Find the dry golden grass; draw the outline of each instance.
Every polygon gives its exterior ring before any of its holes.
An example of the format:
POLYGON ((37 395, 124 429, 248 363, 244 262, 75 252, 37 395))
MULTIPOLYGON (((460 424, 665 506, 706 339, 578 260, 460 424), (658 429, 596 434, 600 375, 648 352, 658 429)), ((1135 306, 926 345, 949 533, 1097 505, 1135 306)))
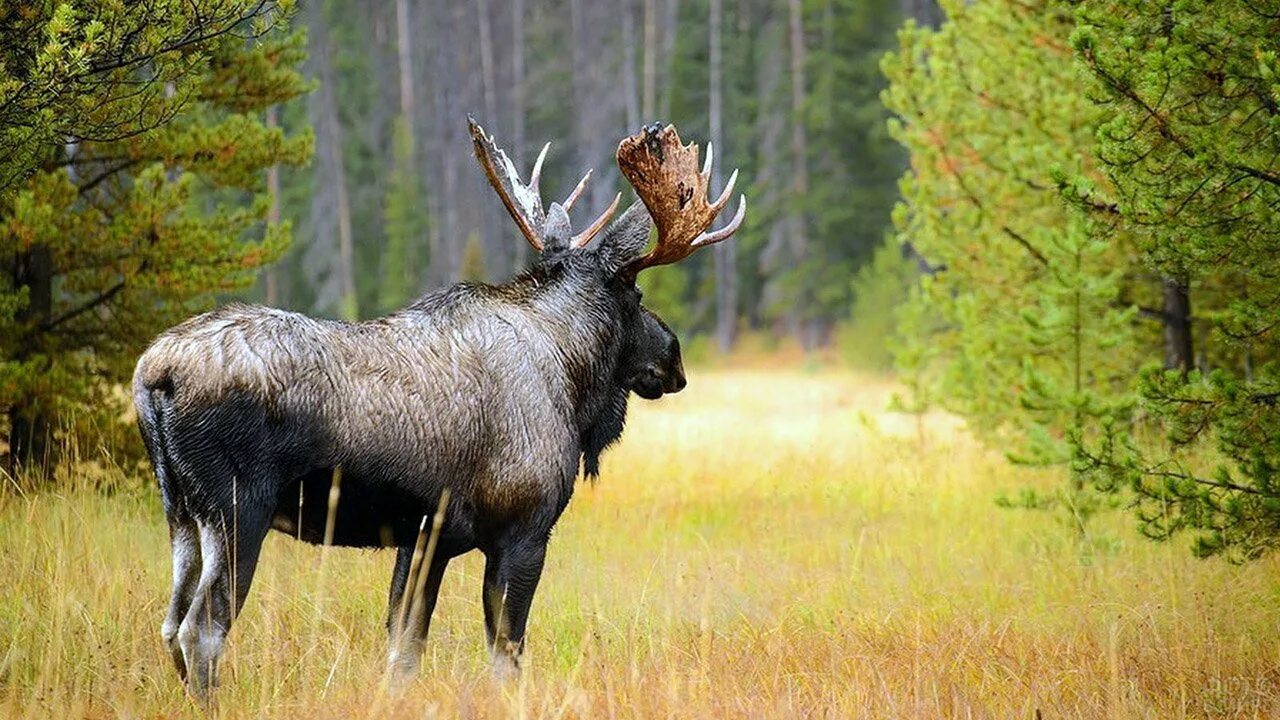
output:
MULTIPOLYGON (((1272 559, 1244 567, 1193 559, 1181 545, 1155 545, 1137 537, 1123 512, 1099 519, 1094 529, 1108 540, 1087 551, 1053 516, 996 508, 995 494, 1054 479, 1016 470, 969 440, 955 421, 942 415, 916 420, 885 412, 888 383, 848 373, 742 369, 693 372, 688 391, 653 405, 636 401, 626 441, 608 455, 602 481, 582 486, 557 530, 530 626, 529 669, 520 683, 506 687, 490 681, 483 641, 477 556, 455 561, 446 580, 420 678, 398 695, 381 686, 386 642, 381 623, 392 554, 320 549, 271 536, 247 608, 230 637, 215 717, 472 717, 818 717, 1099 718, 1280 717, 1280 566, 1272 559)), ((201 714, 184 695, 158 637, 168 581, 167 537, 157 499, 149 487, 107 496, 87 489, 0 498, 0 716, 177 718, 201 714)))

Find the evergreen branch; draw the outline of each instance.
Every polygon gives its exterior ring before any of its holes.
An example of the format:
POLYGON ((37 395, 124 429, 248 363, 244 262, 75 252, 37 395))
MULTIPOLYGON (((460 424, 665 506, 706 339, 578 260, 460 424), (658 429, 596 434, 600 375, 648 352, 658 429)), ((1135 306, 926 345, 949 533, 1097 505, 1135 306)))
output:
POLYGON ((39 326, 41 331, 49 331, 70 320, 103 304, 119 293, 124 288, 126 280, 122 279, 92 300, 55 318, 48 320, 39 326))
POLYGON ((1228 165, 1231 169, 1236 170, 1256 179, 1258 179, 1273 185, 1280 186, 1280 175, 1253 168, 1248 166, 1237 164, 1228 165))
POLYGON ((1225 489, 1246 494, 1265 497, 1275 497, 1270 494, 1254 488, 1222 480, 1213 480, 1192 475, 1170 471, 1149 469, 1143 472, 1145 474, 1157 477, 1191 481, 1197 484, 1220 489, 1225 489))
MULTIPOLYGON (((986 210, 979 198, 968 185, 964 177, 957 168, 955 163, 943 148, 940 142, 939 151, 946 163, 946 167, 950 170, 950 174, 954 179, 967 198, 981 214, 985 214, 986 210)), ((1049 266, 1047 258, 1031 244, 1025 237, 1006 225, 1001 223, 1000 229, 1021 246, 1036 260, 1043 266, 1049 266)))
POLYGON ((1047 259, 1042 253, 1032 246, 1026 238, 1006 225, 1002 224, 1000 228, 1003 232, 1013 239, 1020 245, 1035 259, 1042 265, 1046 266, 1050 265, 1047 259))
POLYGON ((98 185, 109 178, 142 162, 143 158, 134 158, 104 171, 78 186, 78 193, 83 194, 91 190, 98 185))
MULTIPOLYGON (((74 82, 98 74, 120 69, 142 65, 158 57, 179 51, 217 39, 231 32, 241 24, 264 13, 267 0, 261 0, 250 10, 239 14, 238 18, 224 18, 219 21, 226 24, 222 27, 211 32, 195 35, 188 33, 171 44, 162 46, 149 53, 130 57, 120 57, 100 65, 92 65, 84 72, 70 79, 74 82)), ((219 20, 197 17, 196 29, 219 20)))

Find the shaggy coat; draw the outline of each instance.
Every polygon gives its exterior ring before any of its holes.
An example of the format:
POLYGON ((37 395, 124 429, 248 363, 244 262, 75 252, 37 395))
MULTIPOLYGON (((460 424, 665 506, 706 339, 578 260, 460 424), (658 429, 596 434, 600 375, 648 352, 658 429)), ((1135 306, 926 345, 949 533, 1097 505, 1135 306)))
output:
MULTIPOLYGON (((570 499, 581 461, 589 475, 597 472, 598 454, 620 434, 629 390, 652 398, 684 387, 677 341, 663 323, 642 307, 632 277, 618 271, 640 254, 649 236, 649 216, 638 202, 588 247, 577 251, 555 242, 533 268, 505 285, 461 284, 426 296, 402 311, 369 322, 345 323, 257 306, 233 305, 193 318, 162 334, 140 358, 132 384, 140 427, 160 485, 174 543, 174 593, 162 631, 179 671, 202 696, 214 682, 214 666, 231 621, 245 602, 264 534, 272 527, 309 542, 324 542, 331 486, 339 496, 330 541, 350 547, 402 547, 392 586, 393 614, 408 573, 409 549, 446 488, 451 498, 427 581, 427 617, 447 559, 477 547, 486 553, 486 624, 491 648, 515 667, 523 644, 524 625, 552 527, 570 499)), ((408 651, 399 662, 412 667, 418 656, 408 651)))

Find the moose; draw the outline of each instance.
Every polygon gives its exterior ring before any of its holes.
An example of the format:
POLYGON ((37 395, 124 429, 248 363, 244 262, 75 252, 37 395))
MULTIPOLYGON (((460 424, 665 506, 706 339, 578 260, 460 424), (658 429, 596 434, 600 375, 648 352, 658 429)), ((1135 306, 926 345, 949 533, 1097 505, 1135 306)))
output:
POLYGON ((657 315, 642 306, 636 279, 640 271, 681 261, 696 250, 729 238, 744 221, 745 196, 723 229, 707 230, 731 198, 736 170, 717 200, 708 202, 712 148, 699 172, 697 145, 682 145, 675 127, 651 125, 620 142, 615 159, 639 199, 610 223, 621 196, 581 232, 574 234, 568 214, 591 175, 587 173, 564 202, 543 206, 538 181, 548 147, 542 149, 527 184, 489 133, 470 118, 470 132, 478 162, 518 228, 539 255, 530 268, 504 284, 462 283, 425 295, 404 309, 371 321, 348 323, 237 303, 193 318, 162 333, 139 359, 132 384, 140 429, 161 492, 171 537, 173 589, 161 632, 178 672, 198 699, 208 702, 225 638, 249 591, 265 534, 273 528, 307 542, 369 548, 398 547, 387 613, 392 636, 391 669, 402 675, 416 669, 443 574, 450 559, 477 548, 484 553, 483 604, 488 645, 497 674, 519 672, 529 608, 541 575, 550 532, 573 494, 580 467, 589 477, 598 473, 599 454, 622 433, 629 392, 652 400, 685 387, 678 340, 657 315), (421 527, 448 497, 431 555, 413 568, 421 527), (411 605, 422 616, 395 635, 411 573, 420 592, 411 605), (651 224, 657 226, 657 242, 647 253, 651 224))

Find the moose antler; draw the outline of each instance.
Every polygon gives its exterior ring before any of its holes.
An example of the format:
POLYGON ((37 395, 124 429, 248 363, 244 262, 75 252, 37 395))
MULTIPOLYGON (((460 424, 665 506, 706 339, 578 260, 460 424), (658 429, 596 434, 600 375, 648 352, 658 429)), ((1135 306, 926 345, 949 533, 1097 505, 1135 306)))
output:
POLYGON ((622 140, 617 151, 617 162, 623 174, 644 203, 658 229, 657 245, 645 255, 629 264, 627 270, 634 275, 646 268, 678 262, 702 247, 727 239, 740 227, 746 212, 745 195, 740 196, 739 207, 727 226, 715 231, 705 232, 730 199, 737 177, 736 169, 717 200, 711 204, 706 201, 714 150, 709 143, 705 164, 698 173, 699 150, 696 144, 682 145, 676 129, 671 124, 662 129, 655 123, 622 140))
MULTIPOLYGON (((532 246, 540 252, 544 249, 543 239, 547 216, 540 194, 539 185, 542 166, 550 146, 549 142, 544 145, 535 162, 528 184, 522 182, 514 165, 502 149, 497 146, 493 138, 469 114, 468 122, 475 153, 491 184, 521 232, 532 246)), ((582 232, 572 237, 569 247, 575 249, 586 245, 604 228, 615 211, 620 199, 619 193, 606 210, 582 232)), ((589 169, 562 205, 565 211, 569 211, 581 195, 593 171, 589 169)))

